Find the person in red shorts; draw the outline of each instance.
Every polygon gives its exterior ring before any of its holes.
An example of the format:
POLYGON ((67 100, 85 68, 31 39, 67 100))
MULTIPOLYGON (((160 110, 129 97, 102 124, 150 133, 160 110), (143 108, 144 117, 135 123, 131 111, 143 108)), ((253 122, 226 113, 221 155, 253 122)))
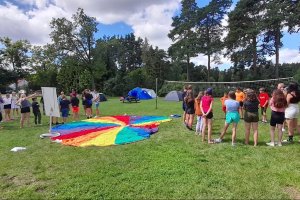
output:
POLYGON ((269 98, 269 97, 268 93, 267 93, 265 88, 260 88, 259 91, 260 93, 258 97, 260 104, 262 117, 262 121, 263 123, 267 123, 267 116, 266 114, 268 106, 269 98))
POLYGON ((73 116, 73 120, 79 120, 79 98, 77 97, 78 96, 73 94, 71 97, 71 103, 73 116))

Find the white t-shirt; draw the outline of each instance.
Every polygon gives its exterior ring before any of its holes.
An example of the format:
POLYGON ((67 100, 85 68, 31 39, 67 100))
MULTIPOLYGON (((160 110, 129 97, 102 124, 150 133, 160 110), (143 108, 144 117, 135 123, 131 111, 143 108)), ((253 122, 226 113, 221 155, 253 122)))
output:
POLYGON ((7 97, 3 98, 4 103, 2 104, 4 105, 8 105, 12 103, 11 97, 7 98, 5 98, 7 97))

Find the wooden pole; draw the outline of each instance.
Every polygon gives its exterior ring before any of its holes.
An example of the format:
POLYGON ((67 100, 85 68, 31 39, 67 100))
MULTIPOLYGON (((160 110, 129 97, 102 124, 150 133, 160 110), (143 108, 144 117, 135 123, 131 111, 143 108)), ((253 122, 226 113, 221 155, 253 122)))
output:
POLYGON ((158 78, 156 78, 156 110, 158 107, 158 94, 157 96, 158 92, 157 94, 158 90, 157 92, 158 88, 158 78))

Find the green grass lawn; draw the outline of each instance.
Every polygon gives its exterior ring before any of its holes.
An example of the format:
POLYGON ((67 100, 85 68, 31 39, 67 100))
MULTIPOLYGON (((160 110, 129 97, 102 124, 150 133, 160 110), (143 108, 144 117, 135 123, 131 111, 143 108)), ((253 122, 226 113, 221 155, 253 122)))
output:
MULTIPOLYGON (((160 124, 159 131, 149 139, 135 143, 119 146, 79 148, 53 143, 48 139, 40 139, 39 135, 48 131, 48 117, 43 116, 43 126, 35 127, 20 129, 18 121, 3 123, 4 128, 0 130, 0 199, 100 199, 104 198, 109 199, 211 199, 291 199, 300 197, 300 144, 296 142, 292 144, 273 148, 265 145, 269 140, 269 124, 259 124, 259 146, 255 147, 243 145, 244 135, 244 125, 242 121, 238 126, 238 143, 237 147, 232 147, 230 133, 226 137, 224 143, 210 145, 201 142, 201 138, 185 128, 182 124, 182 119, 174 119, 170 122, 160 124), (14 153, 9 150, 17 146, 24 146, 27 150, 14 153)), ((155 100, 143 101, 139 103, 120 103, 118 99, 110 99, 100 105, 102 115, 130 114, 135 115, 159 115, 182 114, 181 103, 159 100, 157 111, 155 107, 155 100)), ((224 123, 224 115, 221 110, 220 102, 217 98, 214 107, 213 138, 217 138, 224 123)), ((251 145, 254 140, 251 136, 251 145)), ((299 139, 298 134, 295 140, 299 139)))

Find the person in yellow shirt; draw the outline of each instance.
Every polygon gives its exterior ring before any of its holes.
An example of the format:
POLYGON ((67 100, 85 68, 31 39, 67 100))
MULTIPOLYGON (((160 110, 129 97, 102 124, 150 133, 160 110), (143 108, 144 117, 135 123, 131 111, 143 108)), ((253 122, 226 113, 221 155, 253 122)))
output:
POLYGON ((245 100, 245 96, 244 92, 240 89, 242 88, 237 87, 235 94, 236 96, 236 101, 238 101, 240 105, 239 110, 240 117, 243 118, 244 114, 243 116, 243 101, 245 100))

